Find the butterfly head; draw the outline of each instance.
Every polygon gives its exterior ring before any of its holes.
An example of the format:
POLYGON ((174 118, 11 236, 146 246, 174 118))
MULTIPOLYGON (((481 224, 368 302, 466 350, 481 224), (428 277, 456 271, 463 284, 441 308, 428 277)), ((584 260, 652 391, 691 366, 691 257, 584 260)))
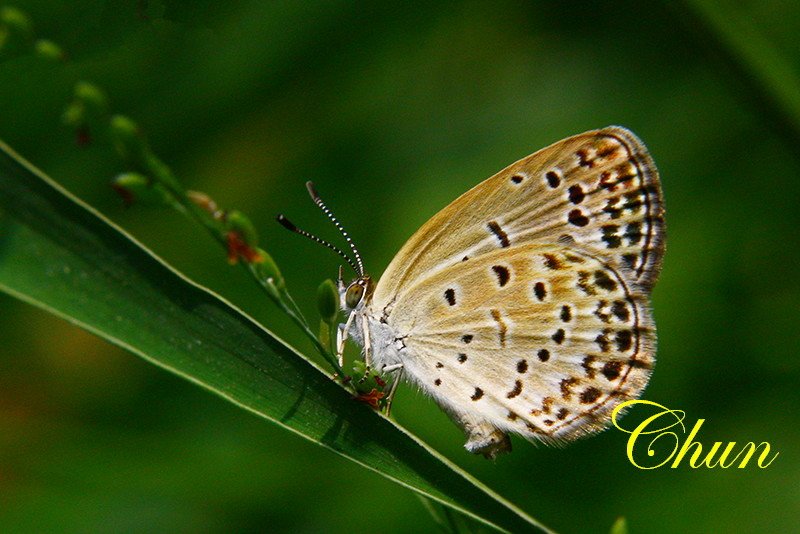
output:
POLYGON ((291 231, 308 238, 332 250, 347 262, 355 272, 357 276, 353 281, 346 285, 343 279, 342 267, 339 268, 338 289, 342 309, 348 312, 361 309, 371 299, 374 287, 374 283, 369 275, 365 273, 362 258, 349 235, 344 229, 336 218, 321 199, 312 182, 308 181, 306 185, 312 199, 337 228, 345 239, 353 254, 353 258, 331 243, 295 226, 283 214, 277 217, 278 222, 291 231))
POLYGON ((341 268, 340 270, 340 276, 338 285, 340 298, 340 304, 343 310, 347 312, 358 310, 368 303, 371 298, 374 288, 374 283, 369 275, 360 276, 346 285, 341 277, 341 268))

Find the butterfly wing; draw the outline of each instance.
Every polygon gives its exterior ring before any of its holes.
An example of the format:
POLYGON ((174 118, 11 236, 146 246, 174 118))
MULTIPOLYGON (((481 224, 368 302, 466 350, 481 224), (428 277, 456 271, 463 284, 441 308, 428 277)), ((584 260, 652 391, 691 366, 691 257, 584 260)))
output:
POLYGON ((407 288, 399 295, 388 321, 396 336, 403 341, 402 360, 407 374, 457 418, 468 412, 472 421, 488 422, 495 428, 546 441, 571 439, 603 428, 612 409, 623 401, 638 396, 646 384, 654 362, 655 334, 645 295, 607 260, 573 248, 556 245, 527 244, 496 250, 445 268, 407 288))
POLYGON ((518 161, 464 194, 433 217, 412 236, 388 266, 375 291, 373 302, 381 308, 391 304, 403 291, 421 277, 430 275, 469 258, 475 258, 495 250, 530 243, 573 242, 597 254, 631 280, 649 289, 657 278, 664 246, 663 210, 657 171, 644 145, 628 130, 618 127, 608 127, 567 138, 518 161))

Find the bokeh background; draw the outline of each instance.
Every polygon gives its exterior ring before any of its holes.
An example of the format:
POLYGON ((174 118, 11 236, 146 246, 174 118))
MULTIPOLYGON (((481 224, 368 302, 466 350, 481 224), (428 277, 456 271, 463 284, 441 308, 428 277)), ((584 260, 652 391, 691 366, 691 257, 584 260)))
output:
MULTIPOLYGON (((632 532, 783 532, 795 530, 800 512, 800 377, 799 116, 800 4, 788 1, 650 2, 277 2, 40 0, 15 3, 30 14, 40 36, 52 38, 70 52, 67 66, 21 56, 0 63, 0 137, 74 193, 116 221, 188 276, 224 295, 310 355, 310 347, 200 229, 167 210, 139 207, 125 210, 108 186, 109 178, 125 169, 108 145, 98 142, 81 149, 59 119, 76 81, 88 78, 107 90, 113 109, 138 119, 158 152, 190 188, 206 191, 223 205, 249 213, 303 308, 313 315, 315 287, 339 265, 334 255, 280 229, 272 218, 283 211, 303 227, 335 239, 335 231, 308 200, 303 183, 311 178, 359 244, 371 272, 379 274, 412 231, 457 195, 522 156, 570 134, 612 124, 628 126, 647 143, 662 173, 669 235, 663 273, 653 295, 659 334, 659 362, 645 397, 688 412, 688 420, 706 419, 700 441, 768 441, 780 455, 768 469, 636 469, 624 458, 625 435, 614 430, 558 450, 515 441, 515 452, 492 463, 462 451, 463 435, 432 403, 407 387, 399 392, 395 415, 401 423, 544 523, 562 532, 607 532, 615 517, 626 516, 632 532)), ((298 438, 43 312, 0 294, 0 531, 212 532, 248 531, 337 532, 420 532, 436 528, 416 497, 399 486, 298 438)))

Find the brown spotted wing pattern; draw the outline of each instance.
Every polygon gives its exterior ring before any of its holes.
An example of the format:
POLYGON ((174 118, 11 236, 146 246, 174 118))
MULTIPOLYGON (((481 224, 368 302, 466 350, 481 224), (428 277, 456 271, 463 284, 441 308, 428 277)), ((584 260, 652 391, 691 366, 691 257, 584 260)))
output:
MULTIPOLYGON (((649 292, 658 277, 664 246, 663 208, 657 171, 643 144, 627 129, 611 127, 567 138, 517 162, 465 193, 423 225, 407 242, 381 277, 370 305, 370 316, 388 326, 405 347, 400 356, 407 375, 429 393, 472 435, 479 426, 545 440, 570 439, 604 427, 610 411, 623 400, 638 396, 646 385, 654 362, 655 332, 649 309, 649 292)), ((487 452, 481 444, 472 450, 487 452)))
POLYGON ((468 410, 502 430, 542 439, 569 439, 602 428, 611 409, 621 401, 637 396, 648 380, 653 364, 655 334, 647 306, 647 297, 599 257, 557 245, 527 244, 488 253, 462 264, 447 268, 404 291, 394 306, 392 327, 403 339, 410 355, 404 363, 407 372, 451 412, 468 410))

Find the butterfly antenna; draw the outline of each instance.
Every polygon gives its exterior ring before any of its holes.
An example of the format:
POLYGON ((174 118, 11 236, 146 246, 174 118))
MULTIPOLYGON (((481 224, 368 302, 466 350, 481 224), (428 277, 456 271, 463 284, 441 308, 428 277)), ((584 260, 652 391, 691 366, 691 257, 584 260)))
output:
POLYGON ((332 250, 345 260, 360 277, 363 273, 358 268, 356 264, 339 248, 325 240, 318 237, 306 231, 299 228, 290 221, 282 214, 280 214, 275 219, 285 228, 293 232, 310 239, 332 250))
POLYGON ((312 199, 317 205, 333 223, 340 232, 348 244, 354 255, 359 268, 355 271, 361 276, 364 276, 364 270, 362 258, 351 238, 342 226, 322 200, 316 190, 313 182, 307 180, 306 186, 312 199))

